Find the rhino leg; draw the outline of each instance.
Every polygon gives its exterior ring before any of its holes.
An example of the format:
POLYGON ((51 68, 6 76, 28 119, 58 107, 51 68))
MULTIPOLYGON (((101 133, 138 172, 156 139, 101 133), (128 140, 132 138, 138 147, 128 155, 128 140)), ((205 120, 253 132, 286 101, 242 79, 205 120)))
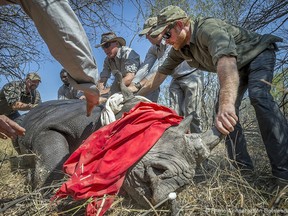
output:
POLYGON ((37 187, 50 184, 53 182, 51 181, 63 178, 62 166, 65 161, 68 157, 70 153, 69 152, 69 146, 67 141, 65 137, 61 133, 54 131, 48 130, 50 131, 45 131, 39 134, 39 135, 33 144, 33 149, 37 155, 35 169, 33 179, 33 187, 37 187))

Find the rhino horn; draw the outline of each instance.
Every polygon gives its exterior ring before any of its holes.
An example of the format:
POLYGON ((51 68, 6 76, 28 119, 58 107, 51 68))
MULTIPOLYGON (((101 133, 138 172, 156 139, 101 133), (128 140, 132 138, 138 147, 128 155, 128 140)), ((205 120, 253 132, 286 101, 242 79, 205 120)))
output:
POLYGON ((211 151, 214 148, 220 143, 223 138, 224 140, 225 135, 221 134, 217 129, 216 127, 211 128, 213 129, 208 130, 205 132, 201 134, 201 138, 204 144, 206 144, 209 148, 211 151))
POLYGON ((193 118, 193 114, 191 114, 189 115, 182 120, 179 125, 175 127, 171 127, 170 130, 172 130, 178 133, 182 133, 184 134, 190 131, 190 125, 193 118))
POLYGON ((133 98, 134 98, 134 96, 132 92, 128 89, 122 81, 123 78, 121 73, 119 72, 121 71, 117 71, 114 75, 115 77, 115 81, 114 81, 112 86, 111 87, 111 94, 118 93, 116 92, 121 92, 124 98, 124 102, 129 100, 133 98))

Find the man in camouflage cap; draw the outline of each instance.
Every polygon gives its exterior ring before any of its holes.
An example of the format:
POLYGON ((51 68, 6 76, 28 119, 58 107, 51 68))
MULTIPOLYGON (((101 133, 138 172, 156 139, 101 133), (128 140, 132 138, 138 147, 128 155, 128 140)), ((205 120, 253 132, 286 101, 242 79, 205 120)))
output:
POLYGON ((286 119, 275 102, 270 92, 270 86, 260 80, 262 79, 272 83, 273 73, 276 58, 275 53, 277 50, 276 42, 282 42, 281 38, 269 34, 261 35, 227 23, 219 19, 211 18, 204 18, 190 19, 182 9, 176 6, 168 6, 160 11, 158 18, 157 25, 151 35, 157 37, 159 34, 169 44, 173 46, 168 56, 159 68, 157 73, 148 81, 138 94, 143 95, 159 86, 166 77, 168 75, 172 74, 175 67, 185 60, 192 66, 210 72, 216 72, 220 81, 219 102, 217 114, 215 120, 215 125, 221 133, 229 135, 230 140, 226 139, 230 159, 236 159, 235 166, 241 169, 248 169, 253 170, 253 165, 246 148, 246 143, 242 128, 238 120, 239 108, 244 94, 248 88, 251 103, 254 107, 262 137, 272 168, 272 173, 277 179, 288 181, 288 124, 286 119))
MULTIPOLYGON (((202 128, 201 123, 201 117, 202 91, 203 87, 202 82, 202 73, 191 67, 185 61, 175 68, 174 71, 169 89, 169 97, 170 107, 176 111, 180 116, 187 116, 194 111, 195 115, 191 125, 191 131, 195 133, 197 132, 201 132, 202 128)), ((161 34, 155 38, 151 37, 150 34, 156 26, 157 22, 157 17, 149 17, 145 22, 142 30, 139 35, 140 36, 145 35, 152 45, 147 52, 144 62, 136 74, 134 79, 129 87, 133 92, 137 92, 149 79, 153 74, 157 72, 158 68, 166 58, 172 46, 163 43, 161 34)), ((158 88, 154 91, 146 96, 145 97, 156 103, 159 95, 160 88, 158 88)))
POLYGON ((147 21, 146 19, 143 26, 143 29, 139 34, 140 37, 145 35, 147 36, 151 29, 156 26, 157 22, 157 17, 149 17, 148 19, 147 17, 147 21))
POLYGON ((36 73, 32 72, 27 74, 25 81, 13 81, 8 83, 4 85, 0 92, 0 114, 8 117, 13 120, 21 115, 18 110, 22 111, 26 111, 31 109, 38 105, 41 101, 41 97, 39 92, 38 92, 37 88, 41 80, 40 76, 36 73))

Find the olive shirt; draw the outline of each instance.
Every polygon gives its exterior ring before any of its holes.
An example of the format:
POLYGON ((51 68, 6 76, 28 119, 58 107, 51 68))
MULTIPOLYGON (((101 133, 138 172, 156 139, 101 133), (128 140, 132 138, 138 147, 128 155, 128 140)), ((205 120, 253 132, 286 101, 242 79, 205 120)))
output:
POLYGON ((225 22, 219 19, 209 18, 197 18, 194 23, 191 19, 192 31, 190 42, 190 46, 186 45, 179 50, 171 49, 171 50, 167 58, 159 68, 159 72, 166 75, 169 75, 173 73, 173 69, 183 61, 186 60, 191 67, 199 68, 199 69, 212 72, 216 72, 217 61, 224 56, 235 56, 237 60, 237 66, 239 70, 246 65, 265 49, 272 46, 273 48, 275 42, 282 42, 281 38, 269 34, 262 35, 246 30, 242 28, 225 22))
POLYGON ((100 73, 100 77, 109 79, 113 71, 119 70, 122 74, 123 77, 125 77, 127 73, 135 73, 137 72, 140 65, 140 56, 132 49, 126 46, 121 46, 118 50, 118 51, 116 55, 113 59, 106 57, 104 61, 103 68, 102 72, 100 73))
MULTIPOLYGON (((147 53, 144 61, 133 80, 134 83, 140 82, 145 76, 148 79, 156 72, 158 71, 158 67, 162 64, 167 57, 172 46, 166 44, 160 43, 160 45, 151 45, 147 53)), ((195 68, 192 68, 185 62, 184 62, 176 67, 171 75, 173 79, 176 79, 191 73, 193 72, 195 76, 202 76, 196 70, 195 68)))
POLYGON ((7 115, 9 115, 15 112, 17 112, 16 111, 12 109, 12 105, 17 102, 21 102, 29 104, 29 103, 33 104, 37 104, 41 103, 41 98, 40 94, 38 90, 33 90, 30 94, 26 94, 26 85, 24 81, 13 81, 4 85, 0 93, 0 114, 7 115))

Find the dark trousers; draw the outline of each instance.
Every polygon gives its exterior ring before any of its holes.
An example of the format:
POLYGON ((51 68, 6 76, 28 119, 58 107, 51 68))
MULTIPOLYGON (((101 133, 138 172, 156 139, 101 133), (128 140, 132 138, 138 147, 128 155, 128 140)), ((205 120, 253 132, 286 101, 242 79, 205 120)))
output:
MULTIPOLYGON (((236 104, 236 111, 239 116, 239 108, 244 94, 248 88, 248 90, 250 101, 255 110, 262 138, 269 158, 272 170, 272 174, 276 177, 286 179, 288 180, 288 125, 287 120, 280 110, 278 106, 275 102, 270 92, 271 87, 260 80, 263 79, 271 83, 272 83, 275 61, 276 60, 275 51, 270 49, 266 49, 261 53, 252 61, 239 72, 240 76, 240 82, 236 104)), ((235 130, 226 137, 226 145, 228 153, 230 159, 234 160, 234 165, 241 169, 253 169, 253 165, 250 157, 247 151, 246 141, 240 123, 238 122, 235 128, 235 130)))

